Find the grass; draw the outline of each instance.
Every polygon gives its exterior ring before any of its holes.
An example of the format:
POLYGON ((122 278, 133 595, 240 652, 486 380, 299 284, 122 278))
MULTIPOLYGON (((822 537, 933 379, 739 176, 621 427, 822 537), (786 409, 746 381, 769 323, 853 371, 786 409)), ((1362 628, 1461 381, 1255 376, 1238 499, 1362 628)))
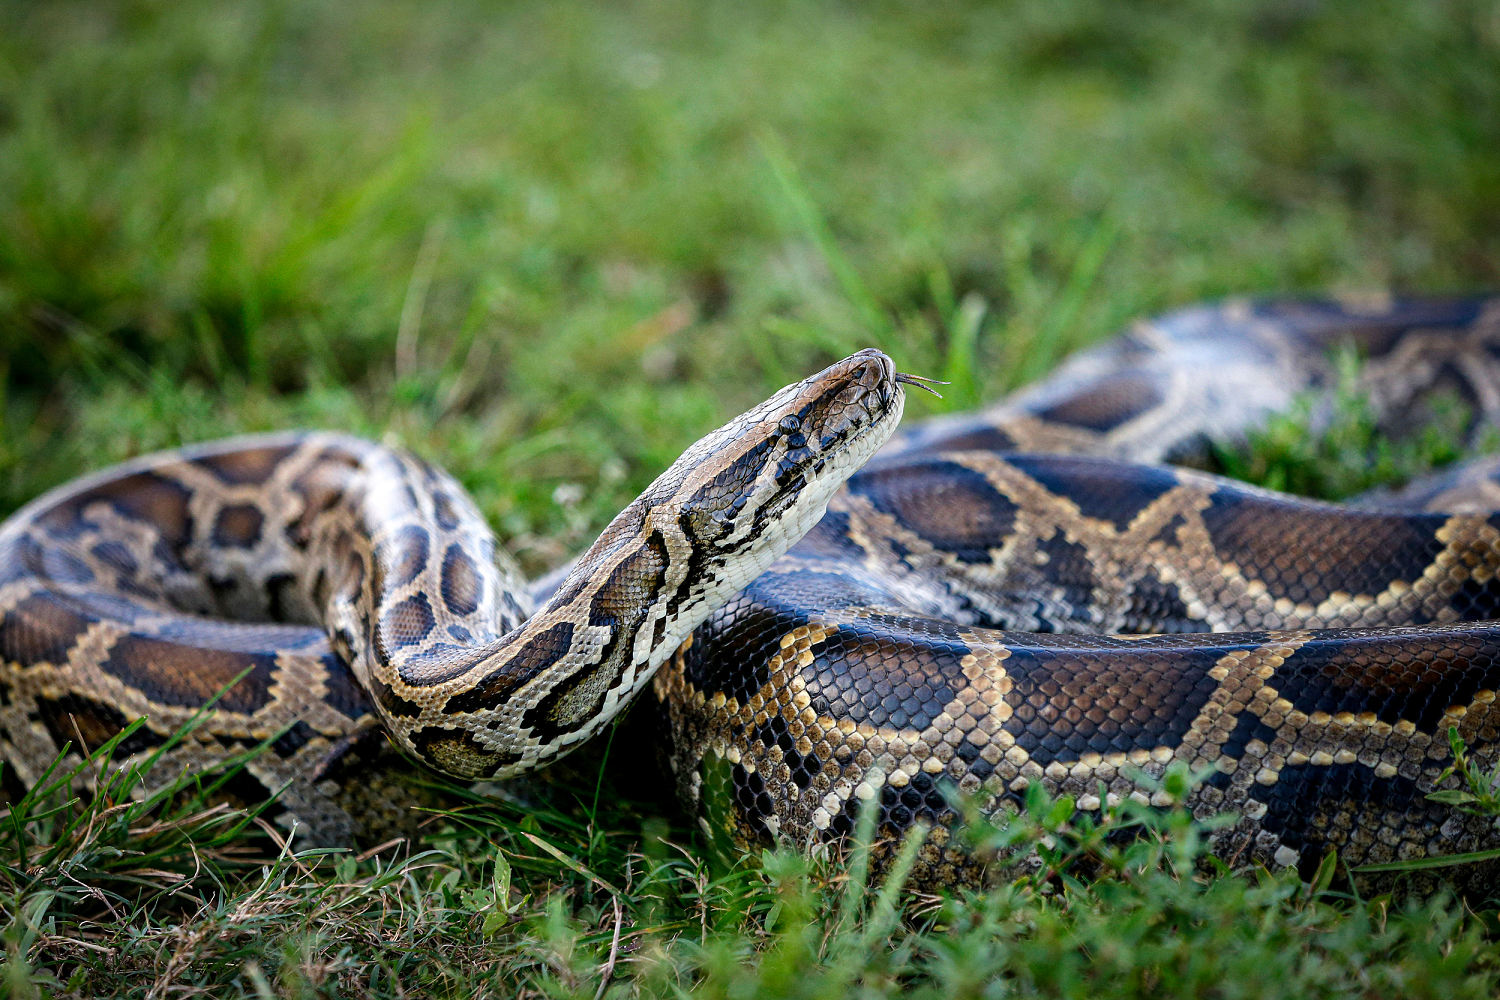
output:
MULTIPOLYGON (((990 890, 927 898, 902 893, 899 858, 884 885, 870 886, 863 848, 845 863, 816 862, 786 848, 712 867, 650 820, 636 839, 598 838, 575 817, 476 798, 425 844, 367 853, 287 850, 269 829, 247 838, 243 818, 211 803, 213 775, 185 778, 138 801, 129 795, 140 771, 106 769, 107 747, 89 765, 112 775, 98 798, 81 805, 59 773, 15 806, 0 839, 0 898, 11 916, 1 977, 15 996, 702 996, 707 997, 980 996, 1489 997, 1500 979, 1494 910, 1472 917, 1447 899, 1348 898, 1327 892, 1333 865, 1310 887, 1289 874, 1205 878, 1203 828, 1181 809, 1153 810, 1126 803, 1097 824, 1064 801, 1033 793, 1025 812, 1001 830, 978 823, 976 836, 1002 848, 1042 843, 1043 868, 990 890)), ((1163 787, 1181 796, 1188 777, 1170 772, 1163 787)), ((1474 784, 1492 801, 1499 772, 1474 784)))
POLYGON ((1288 412, 1275 415, 1262 427, 1251 431, 1245 441, 1213 446, 1209 463, 1218 473, 1280 491, 1332 500, 1344 500, 1402 485, 1476 455, 1494 453, 1500 445, 1496 428, 1484 427, 1472 436, 1468 430, 1475 415, 1471 406, 1453 395, 1436 394, 1430 401, 1424 424, 1407 428, 1405 437, 1391 438, 1381 433, 1379 416, 1372 402, 1361 391, 1358 383, 1359 359, 1352 351, 1340 351, 1334 359, 1334 383, 1324 392, 1309 392, 1298 398, 1288 412))
MULTIPOLYGON (((974 5, 701 4, 138 3, 6 5, 0 15, 0 510, 84 470, 155 448, 247 430, 323 425, 400 441, 455 471, 528 569, 561 561, 701 431, 838 354, 873 342, 910 370, 952 380, 946 401, 913 401, 913 418, 995 397, 1139 315, 1222 294, 1397 289, 1451 291, 1500 285, 1499 17, 1492 2, 1262 3, 974 5)), ((39 796, 0 835, 6 990, 17 996, 303 996, 885 995, 1482 996, 1496 989, 1495 918, 1441 899, 1407 904, 1314 894, 1282 877, 1198 880, 1185 867, 1193 831, 1172 826, 1106 877, 1022 881, 996 893, 929 902, 867 892, 853 871, 774 852, 751 863, 711 864, 691 825, 650 799, 598 792, 599 772, 582 765, 533 788, 460 804, 423 842, 364 857, 284 853, 269 833, 211 808, 191 787, 136 805, 123 790, 87 806, 39 796)), ((1343 493, 1446 457, 1442 436, 1400 455, 1367 438, 1356 412, 1328 443, 1278 423, 1236 471, 1265 482, 1343 493)))

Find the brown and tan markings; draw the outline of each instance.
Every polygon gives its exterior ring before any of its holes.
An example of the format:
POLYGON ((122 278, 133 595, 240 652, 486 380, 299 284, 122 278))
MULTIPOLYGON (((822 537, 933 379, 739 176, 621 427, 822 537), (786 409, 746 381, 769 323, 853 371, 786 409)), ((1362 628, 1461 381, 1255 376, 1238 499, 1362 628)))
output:
POLYGON ((785 837, 819 850, 851 832, 862 808, 873 808, 883 836, 930 823, 917 874, 927 883, 981 879, 984 862, 955 846, 953 793, 965 793, 991 812, 1013 810, 1036 782, 1091 809, 1124 798, 1152 801, 1150 781, 1176 760, 1208 775, 1190 805, 1202 816, 1229 810, 1239 818, 1217 836, 1224 857, 1310 868, 1333 846, 1354 864, 1500 847, 1495 825, 1431 801, 1456 728, 1482 767, 1500 757, 1500 522, 1494 461, 1352 509, 1279 496, 1188 470, 1132 463, 1194 458, 1334 377, 1329 354, 1345 344, 1365 355, 1364 389, 1397 431, 1437 392, 1457 392, 1472 404, 1476 433, 1500 420, 1500 307, 1481 299, 1377 302, 1237 302, 1185 310, 1142 325, 984 413, 929 422, 885 443, 901 413, 903 376, 878 352, 862 352, 786 390, 697 443, 613 521, 556 585, 530 593, 455 480, 414 456, 341 435, 312 433, 234 440, 141 459, 41 497, 0 527, 0 747, 13 785, 31 781, 68 741, 95 744, 142 716, 125 754, 148 754, 221 690, 210 721, 167 755, 161 777, 270 741, 237 794, 249 799, 279 789, 282 817, 322 842, 377 835, 411 819, 401 765, 378 732, 428 764, 461 777, 505 777, 567 753, 649 685, 671 723, 670 758, 686 800, 726 800, 737 839, 785 837))

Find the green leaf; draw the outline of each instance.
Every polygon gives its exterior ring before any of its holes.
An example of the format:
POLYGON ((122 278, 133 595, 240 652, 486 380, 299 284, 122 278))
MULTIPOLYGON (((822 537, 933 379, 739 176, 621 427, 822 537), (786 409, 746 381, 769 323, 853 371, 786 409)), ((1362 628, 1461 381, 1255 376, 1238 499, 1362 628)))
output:
POLYGON ((1055 800, 1047 812, 1043 822, 1050 829, 1061 829, 1072 817, 1075 810, 1075 798, 1070 795, 1064 795, 1055 800))

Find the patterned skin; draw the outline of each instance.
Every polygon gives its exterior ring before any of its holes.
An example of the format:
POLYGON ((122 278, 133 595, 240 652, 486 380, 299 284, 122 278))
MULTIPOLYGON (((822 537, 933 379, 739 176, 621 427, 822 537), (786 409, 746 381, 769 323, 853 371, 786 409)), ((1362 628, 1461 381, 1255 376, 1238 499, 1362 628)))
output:
POLYGON ((335 842, 399 831, 412 821, 393 754, 373 735, 384 730, 406 753, 459 778, 506 777, 563 754, 612 719, 704 617, 752 579, 819 520, 833 492, 889 438, 902 413, 904 376, 879 352, 863 351, 781 392, 697 442, 612 522, 553 594, 534 604, 467 495, 447 474, 413 456, 347 436, 315 433, 237 439, 148 457, 60 489, 31 503, 0 528, 0 737, 10 784, 28 785, 66 745, 96 745, 139 716, 149 721, 120 749, 137 758, 156 750, 218 694, 212 721, 169 750, 155 774, 162 779, 271 742, 249 765, 241 797, 252 802, 280 789, 276 805, 315 842, 335 842))
POLYGON ((1499 525, 1487 470, 1464 472, 1412 492, 1426 508, 1352 509, 1282 497, 1195 472, 1134 463, 1192 457, 1207 439, 1229 439, 1332 375, 1327 351, 1346 341, 1367 354, 1366 391, 1398 425, 1436 389, 1457 389, 1475 404, 1476 428, 1500 415, 1500 313, 1492 303, 1468 301, 1227 304, 1178 312, 1069 362, 1053 378, 981 415, 943 419, 905 434, 867 464, 900 416, 902 377, 879 352, 863 352, 782 393, 700 441, 629 506, 565 575, 528 595, 470 502, 449 476, 410 456, 346 437, 312 434, 234 441, 144 459, 37 500, 0 529, 0 749, 24 783, 69 740, 96 743, 137 715, 151 719, 124 751, 143 754, 223 688, 214 719, 168 757, 188 768, 270 739, 249 772, 314 839, 338 841, 399 824, 405 802, 384 776, 401 768, 374 733, 384 730, 419 760, 462 777, 511 775, 569 751, 649 683, 671 725, 669 756, 687 802, 728 802, 731 833, 745 842, 779 835, 810 847, 838 842, 868 800, 885 839, 928 823, 916 879, 943 885, 983 879, 985 861, 959 850, 952 837, 954 789, 994 814, 1015 809, 1030 783, 1077 795, 1084 809, 1121 797, 1150 798, 1148 778, 1179 760, 1209 775, 1190 804, 1197 813, 1236 812, 1216 846, 1227 859, 1311 868, 1334 846, 1353 864, 1446 854, 1500 844, 1494 824, 1430 802, 1455 728, 1483 767, 1500 757, 1499 525))

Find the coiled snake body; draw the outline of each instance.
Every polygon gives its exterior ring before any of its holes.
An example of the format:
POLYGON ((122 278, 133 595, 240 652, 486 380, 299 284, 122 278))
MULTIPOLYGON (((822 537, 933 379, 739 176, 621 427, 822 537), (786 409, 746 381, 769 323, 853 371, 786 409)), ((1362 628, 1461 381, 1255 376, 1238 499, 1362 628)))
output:
POLYGON ((1500 310, 1494 302, 1400 301, 1367 308, 1324 302, 1216 305, 1178 312, 1073 360, 1050 379, 982 414, 932 422, 885 443, 902 411, 902 377, 880 353, 866 350, 777 395, 696 444, 617 518, 554 589, 530 595, 464 493, 448 475, 407 454, 341 435, 310 433, 239 439, 144 458, 45 495, 0 527, 0 739, 10 791, 29 782, 69 743, 96 744, 143 715, 121 753, 148 754, 222 690, 211 719, 165 755, 163 775, 269 741, 245 774, 315 841, 344 841, 400 821, 405 804, 380 777, 392 763, 381 730, 425 763, 461 777, 506 776, 542 764, 587 738, 648 684, 670 723, 670 757, 684 798, 709 803, 735 836, 826 843, 850 833, 863 803, 873 802, 882 834, 933 823, 917 867, 924 882, 970 882, 982 864, 950 843, 955 787, 992 812, 1011 808, 1034 781, 1098 809, 1102 796, 1150 798, 1149 778, 1178 760, 1208 774, 1190 806, 1239 816, 1217 836, 1222 857, 1310 868, 1333 846, 1353 865, 1500 847, 1495 823, 1432 801, 1455 728, 1481 767, 1500 758, 1500 494, 1484 464, 1363 509, 1313 503, 1150 462, 1191 457, 1208 440, 1229 440, 1331 376, 1329 350, 1347 342, 1367 356, 1362 387, 1397 427, 1445 385, 1469 399, 1479 425, 1500 425, 1500 310))

